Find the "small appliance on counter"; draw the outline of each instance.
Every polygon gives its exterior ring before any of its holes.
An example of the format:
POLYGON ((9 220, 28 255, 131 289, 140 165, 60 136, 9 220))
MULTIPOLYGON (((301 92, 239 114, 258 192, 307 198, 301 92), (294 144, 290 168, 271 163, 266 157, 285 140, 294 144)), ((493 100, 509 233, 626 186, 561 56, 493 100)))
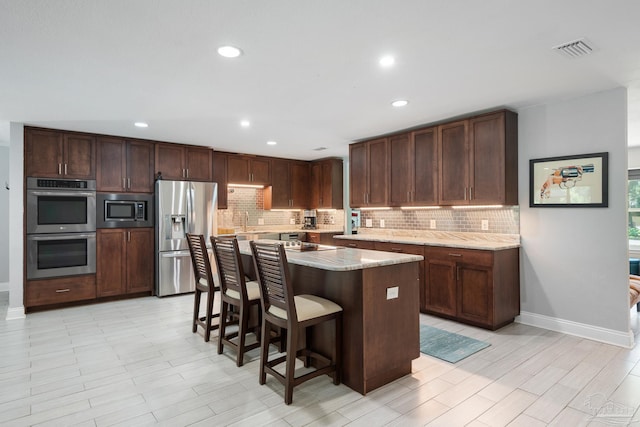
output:
POLYGON ((304 218, 303 229, 317 229, 317 219, 316 210, 304 210, 304 218))
POLYGON ((361 217, 361 213, 359 209, 355 209, 351 211, 351 234, 357 234, 358 232, 358 228, 360 227, 361 217))

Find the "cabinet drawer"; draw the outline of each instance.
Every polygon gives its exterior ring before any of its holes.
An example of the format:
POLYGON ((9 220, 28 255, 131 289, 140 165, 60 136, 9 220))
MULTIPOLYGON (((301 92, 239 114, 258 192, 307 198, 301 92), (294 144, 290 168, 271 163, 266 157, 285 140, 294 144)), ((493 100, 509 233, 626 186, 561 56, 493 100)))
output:
POLYGON ((84 276, 73 276, 61 278, 40 280, 27 281, 26 288, 26 306, 29 307, 62 303, 74 301, 88 300, 96 298, 96 280, 95 275, 88 275, 84 276))
POLYGON ((375 244, 373 241, 351 240, 335 239, 336 245, 345 246, 345 247, 361 249, 375 249, 375 244))
POLYGON ((493 251, 454 248, 444 247, 431 247, 427 246, 425 249, 425 258, 429 259, 437 259, 455 262, 458 263, 468 263, 483 266, 491 267, 493 264, 493 251))
POLYGON ((425 247, 421 245, 403 244, 394 243, 386 242, 375 242, 375 249, 381 251, 401 253, 419 255, 423 255, 425 247))
POLYGON ((307 232, 307 242, 316 243, 320 243, 321 238, 320 237, 320 233, 317 233, 307 232))

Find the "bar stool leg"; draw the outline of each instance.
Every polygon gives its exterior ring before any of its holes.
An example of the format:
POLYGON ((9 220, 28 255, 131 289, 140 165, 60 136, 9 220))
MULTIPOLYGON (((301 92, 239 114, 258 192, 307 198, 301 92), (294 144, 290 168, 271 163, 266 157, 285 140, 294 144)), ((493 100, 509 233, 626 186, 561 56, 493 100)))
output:
POLYGON ((197 332, 197 324, 199 317, 199 309, 201 297, 201 293, 202 292, 197 289, 195 291, 194 304, 193 323, 192 332, 195 333, 197 332))

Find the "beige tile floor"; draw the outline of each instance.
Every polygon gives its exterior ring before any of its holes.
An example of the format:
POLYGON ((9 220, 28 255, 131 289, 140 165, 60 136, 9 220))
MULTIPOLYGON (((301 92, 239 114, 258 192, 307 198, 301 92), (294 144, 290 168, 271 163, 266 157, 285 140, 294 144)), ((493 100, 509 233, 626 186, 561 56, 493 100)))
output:
MULTIPOLYGON (((236 367, 231 353, 217 354, 214 342, 204 343, 202 335, 190 333, 192 295, 163 298, 150 297, 29 314, 25 320, 0 321, 0 426, 142 426, 146 425, 193 426, 383 426, 525 426, 640 425, 640 349, 630 350, 515 323, 495 333, 424 315, 419 320, 424 323, 490 342, 492 346, 454 365, 423 355, 413 362, 413 373, 364 396, 343 385, 334 386, 328 377, 317 378, 295 389, 293 405, 284 406, 282 385, 269 376, 265 387, 257 382, 257 351, 251 352, 243 368, 236 367)), ((5 318, 9 294, 0 292, 0 320, 5 318)), ((632 328, 637 331, 640 321, 633 311, 632 328)))

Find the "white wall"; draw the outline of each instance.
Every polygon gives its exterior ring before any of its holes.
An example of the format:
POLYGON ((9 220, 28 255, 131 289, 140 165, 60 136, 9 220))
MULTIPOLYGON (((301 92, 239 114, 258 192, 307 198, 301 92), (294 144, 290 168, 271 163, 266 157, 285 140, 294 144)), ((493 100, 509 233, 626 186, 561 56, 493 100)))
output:
POLYGON ((626 89, 620 88, 570 100, 519 110, 519 192, 521 239, 521 322, 622 345, 633 345, 633 335, 629 333, 628 279, 628 255, 626 221, 627 146, 626 139, 627 108, 626 89), (529 208, 529 159, 584 154, 595 152, 609 152, 609 208, 529 208))
POLYGON ((640 147, 632 147, 628 149, 628 168, 631 169, 639 169, 640 167, 640 147))
POLYGON ((9 182, 9 146, 0 146, 0 236, 4 236, 0 249, 0 291, 4 291, 8 290, 9 274, 9 242, 6 236, 9 236, 9 191, 6 190, 5 183, 9 182))
POLYGON ((9 307, 7 313, 7 319, 24 317, 23 294, 23 203, 24 149, 24 125, 17 123, 10 123, 10 162, 9 166, 10 188, 9 205, 10 209, 9 216, 9 264, 10 268, 9 277, 9 307))

